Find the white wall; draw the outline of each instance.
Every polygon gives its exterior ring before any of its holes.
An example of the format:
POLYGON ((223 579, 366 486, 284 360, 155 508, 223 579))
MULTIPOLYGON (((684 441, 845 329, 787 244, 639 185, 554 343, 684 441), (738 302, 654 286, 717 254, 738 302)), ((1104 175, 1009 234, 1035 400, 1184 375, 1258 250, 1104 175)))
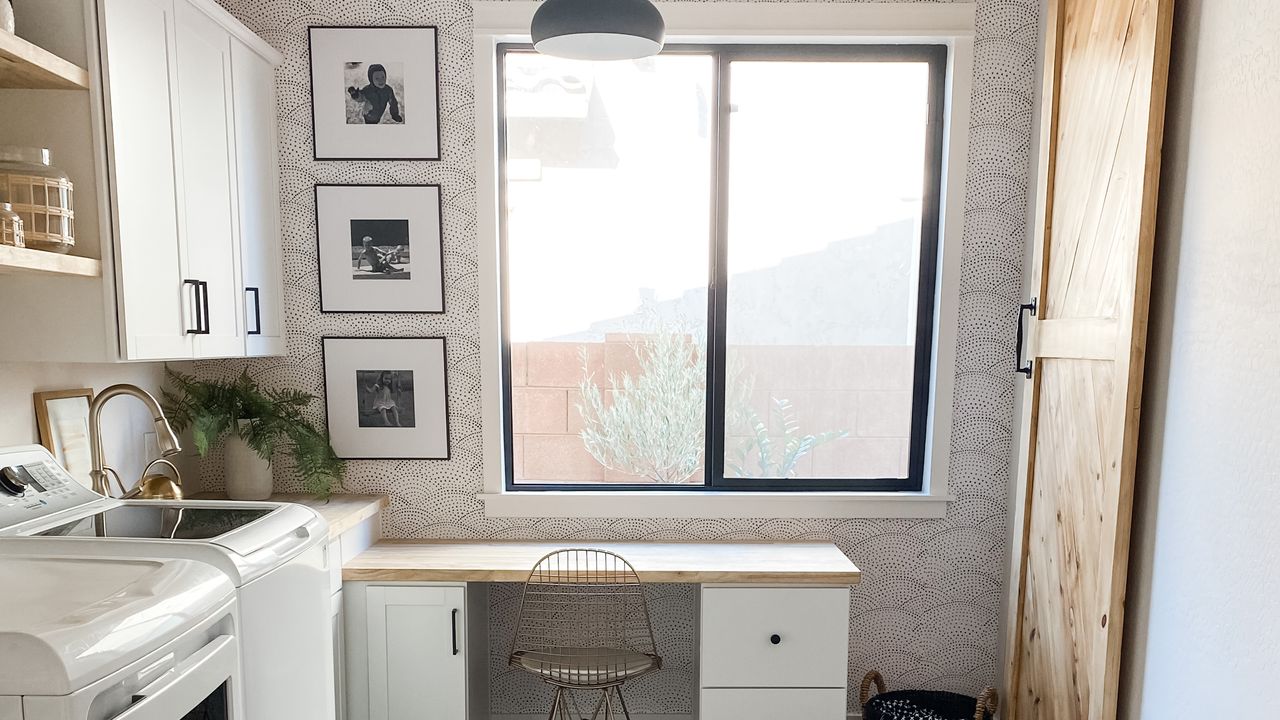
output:
POLYGON ((1275 688, 1280 661, 1280 402, 1280 202, 1280 131, 1280 5, 1273 0, 1179 0, 1159 233, 1133 549, 1121 717, 1160 720, 1209 717, 1276 717, 1275 688))
MULTIPOLYGON (((0 446, 39 443, 32 394, 38 391, 83 388, 99 391, 112 384, 123 382, 136 384, 153 393, 158 393, 163 375, 162 366, 155 364, 103 365, 24 363, 0 363, 0 446)), ((151 418, 140 402, 127 398, 119 398, 111 401, 104 411, 104 450, 108 464, 120 471, 126 485, 131 485, 138 477, 147 460, 144 456, 143 434, 152 432, 151 418)))

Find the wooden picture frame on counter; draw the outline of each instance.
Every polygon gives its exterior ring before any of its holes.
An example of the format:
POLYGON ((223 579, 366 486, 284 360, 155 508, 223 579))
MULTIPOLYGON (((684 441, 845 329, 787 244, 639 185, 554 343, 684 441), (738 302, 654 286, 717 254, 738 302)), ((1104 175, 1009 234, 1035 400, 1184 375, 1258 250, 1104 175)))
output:
POLYGON ((89 437, 89 408, 95 393, 92 388, 81 388, 38 392, 32 393, 40 444, 50 451, 60 465, 79 482, 87 487, 93 487, 90 477, 91 457, 89 437))

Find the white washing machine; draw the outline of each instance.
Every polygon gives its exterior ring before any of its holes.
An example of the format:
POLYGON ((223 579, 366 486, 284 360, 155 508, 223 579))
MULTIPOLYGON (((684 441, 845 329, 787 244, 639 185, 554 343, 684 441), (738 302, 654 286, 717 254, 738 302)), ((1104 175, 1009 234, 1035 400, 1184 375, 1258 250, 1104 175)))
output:
POLYGON ((69 476, 41 446, 0 448, 0 555, 187 558, 219 568, 237 588, 246 720, 334 720, 335 703, 327 524, 317 513, 300 505, 256 502, 118 500, 97 495, 69 476), (93 517, 100 513, 105 517, 106 537, 95 537, 93 517))
POLYGON ((0 581, 6 609, 0 616, 0 720, 243 720, 235 589, 223 572, 192 560, 0 557, 0 581))

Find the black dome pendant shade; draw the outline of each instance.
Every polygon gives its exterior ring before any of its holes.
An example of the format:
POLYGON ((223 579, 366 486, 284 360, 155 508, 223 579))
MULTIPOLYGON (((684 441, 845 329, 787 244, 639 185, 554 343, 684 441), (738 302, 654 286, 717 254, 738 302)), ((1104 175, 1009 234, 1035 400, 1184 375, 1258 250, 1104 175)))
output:
POLYGON ((565 58, 587 60, 617 60, 642 58, 656 54, 662 49, 665 33, 665 24, 659 10, 648 0, 544 0, 532 18, 531 33, 535 49, 540 53, 565 58))

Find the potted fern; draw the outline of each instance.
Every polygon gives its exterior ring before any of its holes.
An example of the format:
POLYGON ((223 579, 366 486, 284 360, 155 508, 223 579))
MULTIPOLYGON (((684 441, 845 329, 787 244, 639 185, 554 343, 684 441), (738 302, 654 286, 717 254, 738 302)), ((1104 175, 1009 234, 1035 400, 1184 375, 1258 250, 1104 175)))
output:
POLYGON ((201 380, 166 367, 166 374, 171 385, 162 391, 164 410, 175 430, 182 432, 190 429, 196 451, 203 457, 220 441, 225 440, 227 494, 233 500, 262 500, 269 497, 273 488, 270 462, 276 450, 282 448, 289 452, 308 492, 327 497, 342 480, 344 466, 333 450, 326 435, 304 417, 303 411, 315 397, 302 391, 262 389, 245 369, 235 380, 201 380))

